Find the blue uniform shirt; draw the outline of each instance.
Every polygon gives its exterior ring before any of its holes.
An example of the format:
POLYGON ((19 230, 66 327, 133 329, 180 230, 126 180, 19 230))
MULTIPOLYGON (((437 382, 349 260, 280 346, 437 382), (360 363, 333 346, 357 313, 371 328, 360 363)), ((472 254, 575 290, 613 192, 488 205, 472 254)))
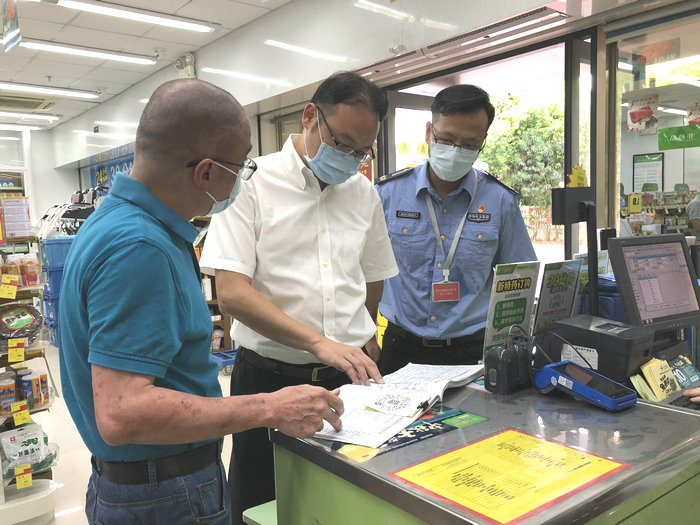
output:
MULTIPOLYGON (((63 395, 72 417, 88 449, 99 458, 109 461, 133 461, 173 454, 205 443, 178 445, 151 445, 129 444, 115 447, 105 443, 97 429, 93 399, 91 364, 155 377, 155 386, 211 397, 221 397, 217 366, 210 355, 212 325, 209 311, 201 289, 199 268, 192 245, 198 230, 160 201, 140 181, 118 174, 110 194, 78 231, 65 263, 59 303, 60 364, 63 395)), ((129 397, 129 391, 120 394, 129 397)))
POLYGON ((421 337, 440 339, 454 338, 472 334, 486 326, 489 299, 493 278, 493 267, 497 264, 537 259, 520 212, 516 196, 494 178, 484 172, 473 169, 463 178, 459 186, 443 200, 429 183, 427 162, 403 174, 394 176, 376 186, 383 205, 389 233, 400 274, 386 280, 379 310, 388 320, 421 337), (431 197, 443 243, 444 252, 447 256, 460 221, 469 207, 469 212, 450 268, 449 281, 460 283, 460 302, 433 302, 431 297, 432 283, 443 281, 443 261, 425 199, 426 191, 431 197), (475 201, 470 203, 475 177, 479 178, 475 201))

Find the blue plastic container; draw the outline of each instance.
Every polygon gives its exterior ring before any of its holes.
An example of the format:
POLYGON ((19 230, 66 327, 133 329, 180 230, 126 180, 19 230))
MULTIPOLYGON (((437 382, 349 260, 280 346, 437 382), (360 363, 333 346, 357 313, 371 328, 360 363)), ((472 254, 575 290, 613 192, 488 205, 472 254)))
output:
POLYGON ((67 255, 75 236, 62 236, 45 239, 40 240, 41 256, 41 263, 43 267, 61 268, 64 266, 67 255))
POLYGON ((44 283, 44 290, 46 295, 58 295, 60 291, 63 272, 63 267, 56 268, 54 267, 45 267, 42 271, 42 279, 44 283))
POLYGON ((46 326, 57 325, 58 319, 58 304, 59 306, 58 296, 44 296, 45 322, 46 326))
POLYGON ((60 341, 57 321, 46 320, 44 324, 47 328, 49 332, 50 342, 54 347, 60 348, 60 341))

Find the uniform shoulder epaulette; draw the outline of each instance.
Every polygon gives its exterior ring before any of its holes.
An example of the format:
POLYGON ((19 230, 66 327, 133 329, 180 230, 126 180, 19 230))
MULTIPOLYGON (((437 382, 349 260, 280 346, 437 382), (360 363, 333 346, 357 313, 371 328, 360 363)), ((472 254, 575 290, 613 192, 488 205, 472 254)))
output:
POLYGON ((508 186, 502 182, 493 175, 487 172, 483 173, 492 180, 500 185, 510 192, 512 194, 518 197, 522 194, 518 191, 508 186))
POLYGON ((375 182, 375 184, 382 184, 389 181, 405 176, 412 172, 414 168, 410 167, 395 172, 393 173, 384 175, 378 178, 375 182))

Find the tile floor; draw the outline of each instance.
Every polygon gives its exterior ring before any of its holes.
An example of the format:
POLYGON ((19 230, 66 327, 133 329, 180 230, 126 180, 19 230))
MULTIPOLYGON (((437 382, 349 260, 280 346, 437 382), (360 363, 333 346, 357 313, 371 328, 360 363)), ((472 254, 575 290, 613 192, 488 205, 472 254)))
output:
MULTIPOLYGON (((62 398, 56 398, 50 410, 33 415, 34 421, 40 424, 51 442, 57 443, 59 447, 58 463, 53 467, 53 482, 57 488, 57 502, 54 519, 47 523, 54 525, 83 525, 88 523, 84 513, 85 493, 91 470, 90 453, 83 443, 62 398)), ((47 360, 58 390, 60 388, 60 374, 57 349, 50 345, 47 350, 47 360)), ((227 467, 231 452, 231 436, 227 436, 224 441, 222 459, 227 467)), ((220 372, 219 377, 223 393, 228 394, 230 386, 230 377, 220 372)), ((21 525, 32 525, 45 522, 31 520, 21 525)))

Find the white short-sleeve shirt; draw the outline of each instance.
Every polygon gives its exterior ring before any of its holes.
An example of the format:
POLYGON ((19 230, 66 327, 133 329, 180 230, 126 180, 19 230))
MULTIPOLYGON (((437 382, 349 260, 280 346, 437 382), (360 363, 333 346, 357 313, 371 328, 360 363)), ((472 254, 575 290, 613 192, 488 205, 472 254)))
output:
MULTIPOLYGON (((327 186, 323 191, 310 169, 305 166, 295 150, 290 136, 281 151, 255 159, 259 167, 251 179, 242 183, 242 189, 234 204, 212 218, 200 263, 203 272, 213 274, 218 269, 238 272, 250 276, 252 286, 288 315, 333 340, 361 347, 372 337, 377 327, 365 308, 366 283, 384 280, 398 273, 380 201, 374 186, 362 174, 356 174, 343 184, 327 186)), ((253 350, 264 356, 295 364, 318 362, 312 354, 280 344, 235 321, 230 333, 237 344, 253 350)))

